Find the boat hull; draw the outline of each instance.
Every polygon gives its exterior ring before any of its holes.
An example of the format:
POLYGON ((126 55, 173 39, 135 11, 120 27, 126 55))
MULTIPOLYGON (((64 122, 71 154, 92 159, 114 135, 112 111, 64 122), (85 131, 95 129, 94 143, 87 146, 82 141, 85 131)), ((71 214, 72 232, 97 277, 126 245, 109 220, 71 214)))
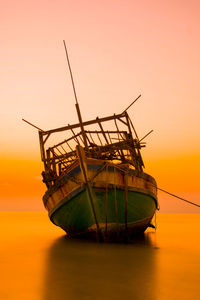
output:
POLYGON ((98 235, 104 240, 120 240, 126 237, 131 238, 134 234, 145 231, 150 224, 157 207, 156 186, 155 180, 149 175, 142 172, 139 173, 134 170, 127 171, 122 168, 117 168, 114 164, 109 164, 105 168, 101 161, 91 159, 87 161, 87 174, 89 181, 89 191, 87 185, 82 179, 82 171, 79 162, 73 165, 66 175, 60 178, 55 185, 55 186, 48 190, 43 198, 44 204, 49 213, 50 220, 56 225, 62 228, 71 237, 79 236, 94 238, 98 235))
MULTIPOLYGON (((112 239, 119 238, 118 235, 122 238, 127 232, 129 236, 139 232, 144 232, 149 225, 156 209, 156 205, 155 201, 151 196, 137 192, 128 191, 127 196, 127 222, 125 222, 125 191, 117 189, 116 192, 116 201, 115 198, 115 192, 111 190, 107 195, 108 200, 106 205, 106 191, 99 192, 95 192, 96 199, 95 204, 95 210, 99 226, 104 239, 112 239), (116 206, 117 208, 117 215, 116 212, 116 206)), ((51 221, 65 230, 70 237, 83 235, 89 237, 95 237, 97 232, 96 230, 96 226, 86 189, 82 191, 70 200, 65 202, 62 206, 55 210, 50 217, 51 221)))

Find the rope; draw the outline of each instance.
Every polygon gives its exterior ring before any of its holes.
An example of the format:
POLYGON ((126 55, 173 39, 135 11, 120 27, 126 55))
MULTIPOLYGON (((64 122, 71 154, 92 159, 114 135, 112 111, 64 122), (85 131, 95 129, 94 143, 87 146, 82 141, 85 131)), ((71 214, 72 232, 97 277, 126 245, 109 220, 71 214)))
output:
MULTIPOLYGON (((200 205, 191 201, 185 199, 178 196, 167 191, 163 189, 159 188, 153 184, 152 185, 158 189, 156 190, 159 190, 163 192, 172 196, 181 200, 197 207, 200 207, 200 205)), ((90 181, 92 181, 98 174, 102 172, 107 165, 106 162, 94 176, 90 181)), ((125 170, 117 166, 113 166, 116 168, 124 172, 125 173, 127 173, 127 170, 125 170)), ((158 209, 159 211, 159 208, 158 209)))
POLYGON ((200 207, 200 205, 198 204, 185 199, 178 196, 169 192, 167 192, 167 191, 157 187, 157 189, 174 197, 186 202, 190 204, 195 206, 200 207))

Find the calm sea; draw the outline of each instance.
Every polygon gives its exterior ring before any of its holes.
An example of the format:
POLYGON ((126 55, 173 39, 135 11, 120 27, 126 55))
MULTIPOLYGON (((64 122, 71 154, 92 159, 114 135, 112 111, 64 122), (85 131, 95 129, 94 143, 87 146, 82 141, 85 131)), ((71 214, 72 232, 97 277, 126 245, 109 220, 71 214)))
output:
POLYGON ((157 219, 158 227, 157 231, 150 230, 132 244, 101 244, 67 239, 62 230, 51 224, 45 212, 0 212, 0 219, 1 226, 0 269, 0 299, 24 300, 35 299, 33 300, 92 299, 102 300, 107 299, 143 299, 148 300, 161 299, 200 299, 200 214, 158 214, 157 219))

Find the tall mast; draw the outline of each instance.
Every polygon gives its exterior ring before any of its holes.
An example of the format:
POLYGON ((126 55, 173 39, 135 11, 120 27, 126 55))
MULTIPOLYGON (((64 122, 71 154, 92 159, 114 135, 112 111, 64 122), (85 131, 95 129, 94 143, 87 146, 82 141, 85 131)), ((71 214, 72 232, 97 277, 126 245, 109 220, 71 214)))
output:
POLYGON ((81 129, 81 131, 83 138, 84 144, 87 151, 88 147, 86 135, 84 128, 81 114, 78 101, 76 93, 76 91, 73 78, 72 72, 69 59, 67 48, 65 42, 65 40, 63 40, 66 56, 69 69, 72 83, 72 85, 74 93, 75 101, 76 101, 75 105, 79 121, 81 129))

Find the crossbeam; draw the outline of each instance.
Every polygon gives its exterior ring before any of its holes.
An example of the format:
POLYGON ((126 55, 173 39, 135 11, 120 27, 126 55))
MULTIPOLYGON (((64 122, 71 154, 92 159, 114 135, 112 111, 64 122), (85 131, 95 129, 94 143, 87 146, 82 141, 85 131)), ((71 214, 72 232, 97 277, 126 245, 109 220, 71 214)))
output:
MULTIPOLYGON (((90 125, 101 122, 104 122, 117 119, 121 117, 124 117, 124 113, 112 116, 97 119, 89 120, 91 121, 86 121, 82 123, 84 127, 90 125)), ((57 132, 60 132, 77 128, 80 128, 80 123, 76 123, 76 124, 66 126, 50 130, 45 131, 41 131, 42 135, 45 135, 57 132)))

